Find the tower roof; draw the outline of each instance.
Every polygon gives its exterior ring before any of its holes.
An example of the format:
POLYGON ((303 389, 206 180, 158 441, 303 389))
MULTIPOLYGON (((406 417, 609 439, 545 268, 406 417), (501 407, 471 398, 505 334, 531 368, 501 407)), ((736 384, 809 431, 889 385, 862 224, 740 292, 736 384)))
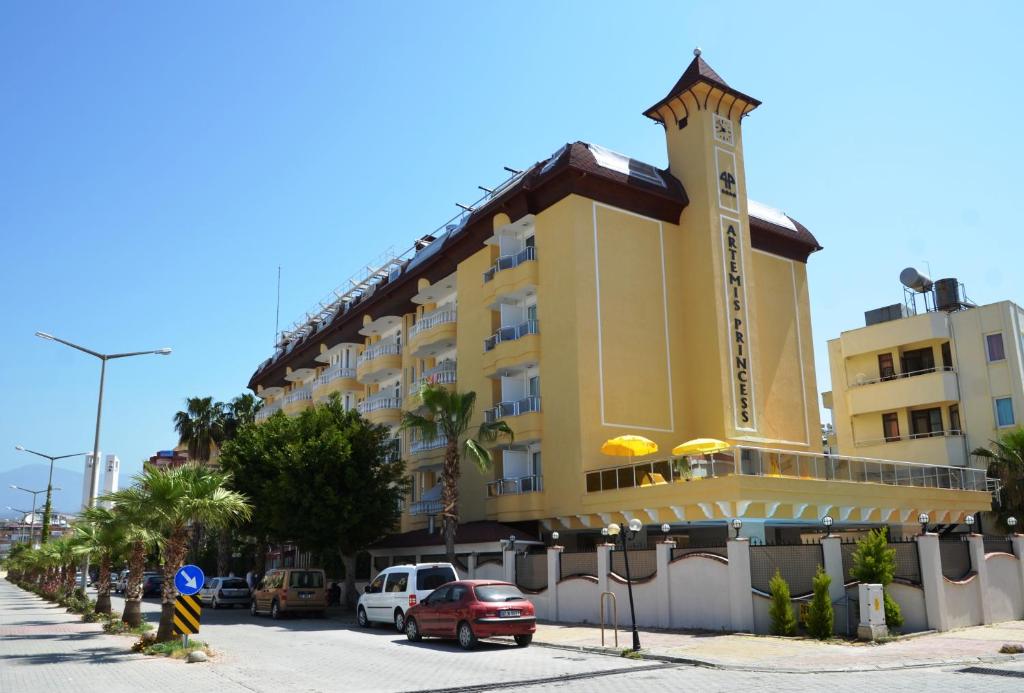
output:
POLYGON ((645 111, 644 115, 660 122, 662 118, 657 112, 662 106, 692 89, 695 85, 703 83, 720 90, 726 94, 731 95, 736 99, 748 102, 751 107, 748 111, 760 105, 760 101, 730 87, 720 75, 702 58, 700 49, 695 49, 694 53, 695 57, 669 92, 665 97, 645 111))

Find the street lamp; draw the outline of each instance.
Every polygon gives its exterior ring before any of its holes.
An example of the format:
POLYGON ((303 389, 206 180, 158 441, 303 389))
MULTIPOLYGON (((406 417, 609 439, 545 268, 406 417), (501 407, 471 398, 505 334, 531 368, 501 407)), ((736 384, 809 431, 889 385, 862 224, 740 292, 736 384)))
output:
POLYGON ((973 535, 974 531, 975 518, 973 515, 969 515, 965 518, 965 522, 968 528, 968 533, 973 535))
MULTIPOLYGON (((18 509, 8 505, 6 509, 14 512, 22 514, 21 524, 24 524, 24 516, 30 513, 29 511, 18 509)), ((32 533, 30 529, 30 534, 28 543, 31 545, 32 537, 32 533)), ((34 511, 32 514, 34 515, 34 511)))
MULTIPOLYGON (((151 350, 110 354, 103 354, 44 332, 37 331, 35 335, 43 339, 57 342, 97 358, 101 360, 101 369, 93 451, 93 462, 88 496, 84 507, 92 507, 95 503, 98 489, 99 471, 99 452, 100 430, 106 363, 110 360, 152 354, 165 356, 171 353, 171 348, 163 348, 151 350)), ((83 561, 81 584, 83 591, 88 585, 88 554, 83 561)))
POLYGON ((30 544, 34 539, 34 530, 37 504, 36 500, 38 495, 47 491, 47 489, 33 490, 22 487, 13 484, 9 484, 11 489, 23 491, 32 495, 32 506, 30 528, 30 544))
POLYGON ((734 518, 731 523, 732 527, 735 531, 735 537, 733 538, 739 539, 739 534, 743 524, 742 520, 739 518, 734 518))
POLYGON ((1017 520, 1015 516, 1011 516, 1007 518, 1006 523, 1010 530, 1011 534, 1016 534, 1015 528, 1017 524, 1017 520))
POLYGON ((832 517, 828 515, 822 518, 822 523, 826 530, 826 537, 831 537, 831 529, 834 521, 832 517))
POLYGON ((43 522, 41 532, 41 543, 46 543, 50 532, 49 527, 52 510, 52 490, 61 490, 52 488, 52 481, 53 467, 56 460, 79 456, 89 454, 85 452, 54 456, 27 449, 23 446, 17 444, 14 449, 39 456, 49 460, 49 472, 47 488, 47 493, 43 516, 43 522))
POLYGON ((663 523, 660 528, 663 534, 665 544, 669 542, 669 533, 671 529, 670 525, 667 523, 663 523))
POLYGON ((929 517, 928 513, 920 513, 918 519, 918 520, 921 525, 921 535, 927 534, 927 528, 929 521, 929 517))
POLYGON ((558 546, 558 541, 560 537, 560 535, 558 531, 553 531, 551 535, 552 542, 552 546, 558 546))
POLYGON ((637 651, 641 648, 635 617, 635 610, 628 556, 628 541, 632 541, 643 528, 642 522, 636 518, 632 518, 628 524, 628 538, 622 534, 620 526, 616 523, 612 523, 602 530, 602 534, 611 537, 613 542, 619 541, 623 552, 630 608, 633 644, 632 650, 637 651))

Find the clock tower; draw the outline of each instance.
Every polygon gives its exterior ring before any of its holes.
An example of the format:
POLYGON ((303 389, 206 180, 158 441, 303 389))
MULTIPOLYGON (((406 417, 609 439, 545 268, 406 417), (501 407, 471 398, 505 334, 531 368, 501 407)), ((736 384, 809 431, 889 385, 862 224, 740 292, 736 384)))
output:
POLYGON ((743 159, 741 121, 761 102, 730 87, 704 60, 698 48, 690 65, 665 97, 645 111, 646 116, 664 126, 670 172, 683 184, 690 202, 679 219, 684 253, 678 260, 689 295, 682 318, 691 331, 683 376, 687 389, 702 404, 689 413, 689 424, 704 435, 732 439, 757 440, 760 436, 757 378, 758 358, 756 321, 751 303, 755 289, 743 159))

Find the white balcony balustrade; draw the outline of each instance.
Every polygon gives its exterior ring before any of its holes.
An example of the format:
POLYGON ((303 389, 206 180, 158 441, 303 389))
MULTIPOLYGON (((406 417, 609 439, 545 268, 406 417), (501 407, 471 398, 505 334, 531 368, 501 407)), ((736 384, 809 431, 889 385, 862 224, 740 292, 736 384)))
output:
POLYGON ((496 263, 483 273, 483 281, 486 283, 492 280, 497 272, 514 268, 527 261, 532 261, 536 259, 536 248, 533 246, 528 246, 516 253, 499 257, 496 263))
POLYGON ((450 307, 436 310, 429 313, 425 313, 410 330, 410 340, 418 334, 428 330, 438 325, 449 323, 455 323, 457 319, 457 311, 450 307))
POLYGON ((514 325, 501 327, 495 333, 484 340, 484 352, 493 350, 497 345, 503 342, 516 340, 527 335, 539 333, 539 320, 528 320, 524 322, 514 325))
POLYGON ((485 410, 484 415, 486 423, 492 423, 500 419, 509 417, 518 416, 527 413, 540 411, 540 396, 529 396, 518 400, 504 402, 500 402, 491 409, 485 410))

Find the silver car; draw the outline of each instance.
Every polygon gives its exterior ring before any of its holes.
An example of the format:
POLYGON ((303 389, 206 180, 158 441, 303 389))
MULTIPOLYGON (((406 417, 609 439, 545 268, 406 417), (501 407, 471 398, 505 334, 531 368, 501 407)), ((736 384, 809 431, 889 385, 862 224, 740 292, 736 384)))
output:
POLYGON ((250 590, 245 579, 236 577, 213 577, 207 579, 197 596, 201 603, 210 605, 214 609, 224 606, 230 606, 240 605, 248 607, 251 600, 250 590))

